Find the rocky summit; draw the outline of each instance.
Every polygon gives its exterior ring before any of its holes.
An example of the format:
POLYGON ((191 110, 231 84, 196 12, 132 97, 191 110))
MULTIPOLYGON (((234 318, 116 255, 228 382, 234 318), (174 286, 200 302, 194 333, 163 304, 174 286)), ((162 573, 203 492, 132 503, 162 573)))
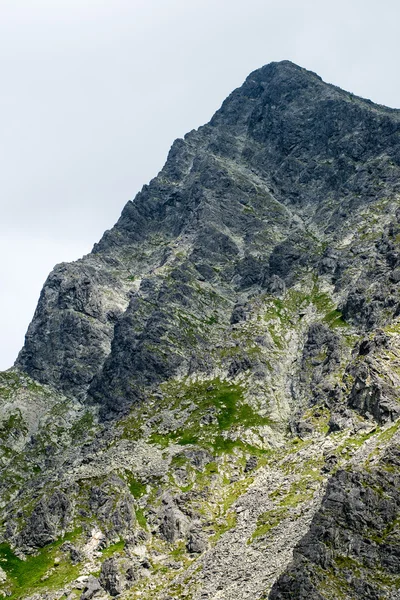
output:
POLYGON ((325 83, 315 74, 286 61, 267 65, 254 72, 225 101, 208 124, 174 142, 163 169, 123 210, 120 218, 86 256, 74 263, 57 265, 45 283, 23 347, 13 368, 0 374, 0 594, 13 600, 107 599, 176 600, 400 600, 400 111, 380 106, 325 83))

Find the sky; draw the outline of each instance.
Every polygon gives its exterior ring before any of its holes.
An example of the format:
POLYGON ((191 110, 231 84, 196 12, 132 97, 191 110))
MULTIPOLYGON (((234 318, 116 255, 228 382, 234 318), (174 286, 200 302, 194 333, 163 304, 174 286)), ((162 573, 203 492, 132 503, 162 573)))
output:
POLYGON ((0 0, 0 208, 0 370, 11 367, 21 346, 44 281, 55 264, 76 259, 89 252, 102 233, 116 222, 125 203, 160 171, 174 139, 207 122, 225 98, 253 70, 272 61, 288 59, 319 74, 324 80, 390 107, 400 108, 400 96, 398 24, 400 19, 399 0, 314 0, 10 0, 0 0))

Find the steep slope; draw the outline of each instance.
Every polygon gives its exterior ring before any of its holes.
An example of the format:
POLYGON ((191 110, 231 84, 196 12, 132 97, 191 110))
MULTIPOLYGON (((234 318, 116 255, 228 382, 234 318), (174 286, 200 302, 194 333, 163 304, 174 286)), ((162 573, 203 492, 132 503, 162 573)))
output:
POLYGON ((175 312, 188 312, 185 303, 190 297, 190 310, 205 322, 213 316, 209 306, 204 306, 208 283, 220 297, 216 302, 226 316, 223 326, 230 324, 225 303, 232 308, 241 292, 256 285, 267 290, 278 276, 291 286, 308 269, 332 271, 338 292, 345 283, 349 289, 365 270, 358 243, 339 247, 369 209, 380 200, 384 208, 398 191, 399 160, 399 113, 378 107, 323 83, 318 77, 287 62, 269 65, 250 75, 243 86, 229 97, 208 125, 174 143, 164 169, 133 201, 127 204, 117 225, 96 245, 92 254, 75 264, 58 267, 46 283, 17 365, 39 381, 55 385, 76 396, 89 390, 97 397, 100 393, 113 410, 138 393, 137 388, 189 370, 189 356, 203 354, 209 332, 200 332, 194 343, 181 327, 177 333, 175 312), (145 297, 150 296, 156 307, 150 307, 145 297), (164 342, 155 330, 163 331, 164 342))
POLYGON ((307 598, 318 600, 328 597, 343 598, 387 598, 394 599, 400 597, 399 568, 400 564, 399 547, 399 437, 398 432, 393 439, 393 446, 383 451, 380 447, 370 448, 373 452, 359 469, 358 458, 347 470, 338 470, 330 481, 321 508, 314 517, 309 531, 296 547, 293 562, 274 586, 269 598, 273 600, 288 598, 307 598))
POLYGON ((395 598, 399 507, 397 491, 400 364, 400 194, 400 111, 379 106, 323 82, 318 76, 286 61, 255 70, 227 99, 209 123, 174 143, 163 170, 125 207, 118 222, 83 260, 56 266, 46 282, 14 370, 1 375, 0 427, 3 433, 1 493, 2 503, 0 586, 14 598, 80 596, 87 598, 121 594, 127 597, 199 600, 277 598, 395 598))

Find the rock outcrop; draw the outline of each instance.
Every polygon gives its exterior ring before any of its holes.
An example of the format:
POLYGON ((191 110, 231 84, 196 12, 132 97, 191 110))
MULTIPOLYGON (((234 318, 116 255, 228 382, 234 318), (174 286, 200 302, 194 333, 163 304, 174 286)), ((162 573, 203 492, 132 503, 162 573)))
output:
POLYGON ((400 289, 400 111, 377 105, 324 82, 316 75, 285 60, 256 70, 229 96, 208 124, 174 142, 162 171, 123 209, 120 219, 81 261, 56 266, 44 285, 36 311, 14 368, 0 375, 0 593, 19 599, 140 597, 144 600, 249 600, 263 599, 361 600, 399 597, 399 543, 400 289))

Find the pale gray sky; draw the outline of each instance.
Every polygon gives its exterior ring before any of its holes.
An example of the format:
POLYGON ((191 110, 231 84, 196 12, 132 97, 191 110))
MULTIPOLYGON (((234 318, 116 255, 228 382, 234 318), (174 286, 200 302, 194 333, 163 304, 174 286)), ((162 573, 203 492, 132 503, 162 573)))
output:
POLYGON ((40 289, 49 271, 57 262, 73 260, 88 252, 104 231, 112 226, 127 201, 161 169, 172 141, 207 121, 225 98, 252 70, 272 61, 289 59, 320 74, 324 80, 391 107, 400 107, 399 40, 400 3, 396 0, 314 0, 0 0, 0 152, 1 164, 0 187, 1 218, 0 223, 0 369, 8 368, 13 363, 36 305, 40 289))

